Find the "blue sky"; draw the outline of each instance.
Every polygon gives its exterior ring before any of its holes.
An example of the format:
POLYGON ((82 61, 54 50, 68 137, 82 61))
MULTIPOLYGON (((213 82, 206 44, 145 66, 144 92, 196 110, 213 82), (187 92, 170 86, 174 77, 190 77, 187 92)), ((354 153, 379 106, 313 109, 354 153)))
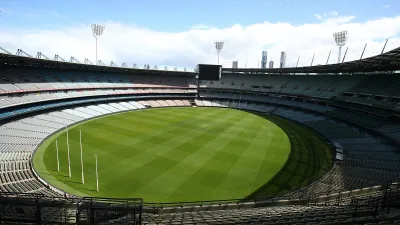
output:
POLYGON ((3 11, 0 15, 0 26, 5 26, 17 28, 50 28, 75 25, 79 23, 88 24, 94 22, 115 21, 125 24, 130 24, 159 31, 174 32, 186 30, 195 25, 200 24, 220 28, 230 26, 238 23, 245 26, 266 21, 273 23, 278 22, 285 22, 296 25, 315 22, 317 18, 313 15, 328 12, 335 11, 342 15, 351 15, 356 17, 355 22, 360 22, 378 18, 396 16, 400 11, 400 0, 271 0, 148 0, 118 0, 114 1, 104 0, 91 1, 87 0, 53 0, 0 0, 0 7, 3 11))
POLYGON ((328 52, 333 51, 329 63, 336 63, 338 50, 332 36, 333 32, 349 30, 349 38, 345 47, 350 47, 345 61, 359 59, 364 45, 369 43, 364 56, 368 57, 380 53, 386 39, 390 39, 385 50, 390 50, 400 46, 400 0, 228 0, 94 0, 0 0, 0 46, 14 53, 20 48, 34 55, 39 51, 49 56, 59 55, 66 59, 73 56, 83 62, 86 57, 95 62, 95 43, 89 26, 93 23, 105 24, 106 28, 99 41, 99 59, 105 62, 126 63, 130 66, 134 63, 141 65, 145 64, 156 65, 160 68, 165 66, 194 68, 198 63, 215 63, 216 55, 214 41, 224 41, 225 45, 221 53, 221 61, 225 67, 232 65, 232 61, 239 59, 239 66, 258 67, 262 49, 268 51, 268 60, 278 61, 281 51, 287 52, 287 66, 296 66, 298 56, 302 56, 298 65, 309 65, 314 54, 315 58, 314 64, 326 63, 328 52))

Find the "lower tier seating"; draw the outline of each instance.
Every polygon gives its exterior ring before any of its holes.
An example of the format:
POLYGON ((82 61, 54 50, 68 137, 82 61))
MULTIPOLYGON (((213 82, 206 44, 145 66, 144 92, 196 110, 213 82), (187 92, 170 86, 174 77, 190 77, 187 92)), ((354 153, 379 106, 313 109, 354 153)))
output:
MULTIPOLYGON (((0 180, 0 190, 4 192, 35 193, 43 193, 52 196, 60 196, 60 194, 49 189, 37 180, 31 169, 30 161, 35 148, 40 144, 43 139, 57 131, 80 121, 107 114, 124 111, 141 109, 146 108, 144 105, 134 101, 122 102, 84 106, 61 110, 29 117, 17 120, 3 124, 0 128, 0 180)), ((164 99, 157 101, 142 101, 146 104, 152 103, 153 107, 174 106, 191 106, 187 100, 172 100, 167 103, 164 99)))

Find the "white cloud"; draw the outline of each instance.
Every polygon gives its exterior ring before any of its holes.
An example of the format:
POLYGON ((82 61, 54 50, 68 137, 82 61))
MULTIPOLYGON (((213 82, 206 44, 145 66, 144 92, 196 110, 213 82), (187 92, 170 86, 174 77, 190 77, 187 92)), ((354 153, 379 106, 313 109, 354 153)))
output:
POLYGON ((322 14, 315 14, 316 18, 320 20, 321 20, 333 17, 337 17, 339 15, 338 12, 334 11, 330 11, 332 12, 326 12, 322 14))
POLYGON ((323 18, 323 16, 319 14, 315 14, 315 17, 320 20, 324 19, 323 18))
POLYGON ((0 13, 5 14, 10 14, 13 12, 11 10, 6 8, 1 8, 0 6, 0 13))
POLYGON ((198 25, 194 25, 193 24, 192 29, 196 29, 201 30, 209 29, 210 27, 204 24, 196 24, 198 25))
MULTIPOLYGON (((171 69, 175 66, 193 68, 199 63, 216 63, 217 59, 214 44, 214 40, 220 40, 225 42, 220 61, 225 65, 231 65, 231 61, 239 59, 239 66, 244 67, 247 61, 247 67, 257 67, 263 49, 268 50, 268 60, 273 60, 277 66, 281 50, 287 52, 287 66, 295 66, 299 55, 300 59, 299 66, 310 65, 313 53, 315 53, 314 65, 319 64, 325 64, 329 51, 332 50, 329 63, 337 62, 337 48, 331 33, 343 30, 349 30, 349 37, 347 45, 349 49, 345 61, 359 59, 365 43, 369 43, 363 57, 379 54, 384 44, 385 39, 390 38, 386 50, 392 49, 400 46, 400 16, 379 19, 362 22, 353 22, 354 16, 341 16, 335 11, 319 15, 323 18, 317 23, 295 25, 287 23, 273 23, 267 22, 244 26, 237 24, 220 29, 207 27, 203 25, 181 32, 160 32, 139 27, 110 21, 105 24, 106 28, 103 36, 99 40, 99 59, 106 63, 113 61, 120 65, 125 61, 130 67, 134 63, 141 67, 148 62, 152 68, 155 64, 162 69, 166 64, 171 69)), ((88 57, 93 63, 95 59, 95 42, 91 32, 89 24, 85 25, 75 25, 71 27, 57 30, 29 29, 22 30, 4 27, 0 27, 0 46, 14 52, 20 48, 33 55, 40 51, 50 57, 58 54, 67 60, 73 55, 82 62, 88 57)))
POLYGON ((348 23, 356 18, 354 17, 356 16, 339 16, 339 13, 335 11, 330 11, 332 12, 326 12, 322 14, 315 14, 315 17, 319 20, 324 23, 335 24, 341 24, 348 23))
POLYGON ((385 8, 389 8, 391 6, 389 5, 384 5, 381 7, 385 8))
POLYGON ((326 13, 324 13, 324 16, 327 17, 335 17, 339 15, 338 12, 334 11, 326 13))

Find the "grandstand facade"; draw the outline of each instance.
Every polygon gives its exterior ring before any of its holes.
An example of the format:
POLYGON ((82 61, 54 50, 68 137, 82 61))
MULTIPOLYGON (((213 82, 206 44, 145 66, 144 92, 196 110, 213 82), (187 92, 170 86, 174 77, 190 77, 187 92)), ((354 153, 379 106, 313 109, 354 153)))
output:
POLYGON ((358 61, 324 66, 268 69, 223 69, 222 78, 218 81, 196 80, 196 73, 123 68, 87 65, 30 58, 6 54, 0 54, 0 212, 0 222, 38 224, 44 223, 97 224, 183 223, 192 224, 200 223, 217 224, 233 223, 302 224, 312 223, 357 224, 399 223, 400 218, 382 212, 399 205, 400 157, 400 47, 384 54, 358 61), (32 164, 32 157, 36 149, 47 137, 64 128, 92 118, 124 111, 158 107, 191 107, 226 107, 273 115, 305 126, 324 136, 336 150, 336 156, 331 169, 319 180, 283 196, 270 196, 264 199, 231 200, 203 203, 176 204, 168 205, 146 204, 146 199, 105 199, 79 198, 52 187, 37 175, 32 164))

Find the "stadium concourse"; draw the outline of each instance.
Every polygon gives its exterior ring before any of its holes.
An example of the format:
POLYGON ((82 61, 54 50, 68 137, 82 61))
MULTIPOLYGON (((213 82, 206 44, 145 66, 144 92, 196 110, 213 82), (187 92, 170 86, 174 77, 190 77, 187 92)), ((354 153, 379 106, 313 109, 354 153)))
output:
POLYGON ((399 48, 382 55, 354 62, 325 66, 297 68, 255 70, 243 69, 224 69, 220 81, 196 80, 196 73, 119 68, 59 62, 10 55, 0 54, 0 169, 0 221, 7 223, 36 224, 44 223, 99 224, 158 224, 225 224, 229 223, 254 224, 400 224, 400 215, 396 215, 399 202, 400 160, 400 67, 399 48), (153 107, 195 107, 224 107, 270 114, 301 124, 316 131, 325 137, 336 150, 336 159, 331 169, 319 180, 299 190, 295 190, 289 194, 267 199, 251 199, 204 203, 193 203, 174 205, 147 204, 140 199, 123 201, 108 199, 78 198, 48 185, 46 181, 37 176, 31 162, 35 149, 48 137, 67 126, 104 115, 153 107))

